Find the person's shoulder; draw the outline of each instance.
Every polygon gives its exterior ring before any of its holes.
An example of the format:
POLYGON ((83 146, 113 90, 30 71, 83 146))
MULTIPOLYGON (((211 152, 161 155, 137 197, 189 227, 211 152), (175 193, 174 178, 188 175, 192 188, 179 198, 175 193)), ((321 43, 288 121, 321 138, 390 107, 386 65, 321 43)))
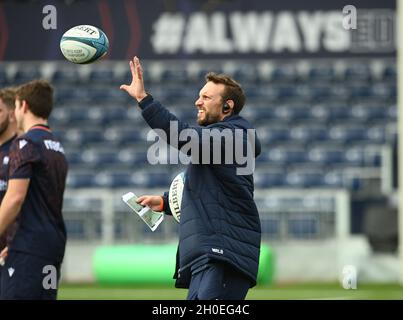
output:
POLYGON ((11 149, 13 150, 17 150, 28 149, 27 147, 29 147, 29 149, 33 148, 34 148, 38 145, 37 144, 34 138, 31 134, 30 136, 30 132, 27 132, 15 138, 12 142, 11 149))

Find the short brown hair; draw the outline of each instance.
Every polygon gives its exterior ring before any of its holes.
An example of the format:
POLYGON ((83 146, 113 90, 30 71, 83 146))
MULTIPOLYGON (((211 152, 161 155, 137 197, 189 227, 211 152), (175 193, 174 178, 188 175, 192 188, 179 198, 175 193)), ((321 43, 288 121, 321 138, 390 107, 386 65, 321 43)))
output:
POLYGON ((36 116, 41 118, 48 119, 52 110, 53 104, 53 87, 47 81, 43 80, 34 80, 29 82, 18 87, 16 93, 16 98, 22 101, 24 100, 28 103, 30 111, 36 116))
POLYGON ((224 92, 222 97, 224 102, 228 100, 234 100, 234 107, 233 109, 235 114, 239 114, 243 107, 245 103, 246 98, 244 92, 239 83, 238 83, 233 79, 229 76, 224 74, 217 74, 213 72, 210 72, 205 76, 206 82, 212 82, 216 84, 223 84, 225 87, 224 92))
POLYGON ((9 109, 13 109, 15 108, 15 104, 16 92, 15 88, 9 87, 0 90, 0 98, 3 102, 9 109))

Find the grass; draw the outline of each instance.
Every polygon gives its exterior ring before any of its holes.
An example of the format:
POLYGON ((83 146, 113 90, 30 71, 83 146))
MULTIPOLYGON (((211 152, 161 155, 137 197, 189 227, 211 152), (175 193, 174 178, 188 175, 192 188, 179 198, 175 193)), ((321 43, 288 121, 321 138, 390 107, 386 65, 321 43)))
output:
MULTIPOLYGON (((357 290, 345 290, 338 284, 279 284, 277 285, 256 287, 250 290, 247 296, 248 300, 286 300, 325 299, 336 300, 340 299, 347 300, 388 300, 403 299, 403 287, 396 284, 359 284, 357 290)), ((182 300, 186 299, 187 290, 164 286, 165 287, 155 286, 142 287, 130 286, 110 286, 79 284, 64 284, 60 287, 58 298, 61 300, 182 300)))

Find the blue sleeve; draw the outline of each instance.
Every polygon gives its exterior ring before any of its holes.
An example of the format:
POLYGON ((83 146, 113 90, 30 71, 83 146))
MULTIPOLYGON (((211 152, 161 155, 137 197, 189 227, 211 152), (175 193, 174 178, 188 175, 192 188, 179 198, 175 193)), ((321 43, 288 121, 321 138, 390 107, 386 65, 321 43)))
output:
POLYGON ((163 211, 168 215, 172 215, 172 213, 170 209, 169 202, 169 193, 168 191, 163 193, 165 194, 162 196, 163 200, 163 211))

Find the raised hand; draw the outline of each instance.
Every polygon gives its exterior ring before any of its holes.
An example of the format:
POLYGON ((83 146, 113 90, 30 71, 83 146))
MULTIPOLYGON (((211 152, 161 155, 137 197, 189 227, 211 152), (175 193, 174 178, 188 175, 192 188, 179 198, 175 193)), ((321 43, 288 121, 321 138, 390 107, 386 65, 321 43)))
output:
POLYGON ((130 85, 123 84, 120 87, 121 90, 125 90, 128 94, 137 100, 138 102, 142 100, 147 94, 144 88, 143 74, 141 65, 139 60, 136 55, 129 63, 132 76, 132 81, 130 85))

